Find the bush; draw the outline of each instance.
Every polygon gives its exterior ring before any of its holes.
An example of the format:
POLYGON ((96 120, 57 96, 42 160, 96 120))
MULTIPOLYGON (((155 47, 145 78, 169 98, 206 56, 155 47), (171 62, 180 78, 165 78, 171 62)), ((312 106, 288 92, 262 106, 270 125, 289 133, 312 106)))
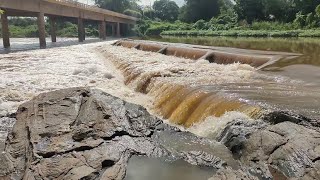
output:
POLYGON ((298 36, 301 37, 320 37, 320 30, 308 30, 304 31, 301 31, 298 36))
POLYGON ((290 23, 273 22, 264 21, 256 22, 256 21, 252 23, 252 24, 249 28, 253 30, 292 30, 296 29, 296 26, 294 24, 290 23))
POLYGON ((149 19, 154 20, 156 16, 156 14, 154 10, 152 9, 145 9, 143 12, 144 17, 148 18, 149 19))
POLYGON ((195 29, 197 29, 202 30, 207 29, 207 25, 205 21, 206 20, 199 20, 195 23, 194 23, 192 27, 195 29))
POLYGON ((86 29, 85 27, 86 35, 86 36, 91 37, 99 37, 99 30, 95 28, 91 25, 89 25, 86 29))
POLYGON ((13 25, 10 25, 9 28, 10 29, 10 33, 11 37, 16 37, 20 38, 27 37, 38 37, 39 33, 38 31, 38 27, 36 25, 32 25, 21 28, 21 27, 13 25))
POLYGON ((170 27, 171 26, 165 25, 154 25, 156 26, 152 26, 146 30, 145 35, 150 36, 155 36, 160 35, 160 33, 164 31, 171 30, 170 27))
POLYGON ((229 30, 227 31, 165 31, 161 33, 161 35, 178 36, 219 36, 248 37, 320 37, 320 30, 298 30, 278 31, 274 31, 254 30, 229 30))
POLYGON ((135 28, 135 31, 137 35, 144 36, 157 36, 161 34, 161 32, 165 31, 178 30, 191 30, 192 28, 192 26, 190 24, 184 23, 180 21, 177 21, 173 23, 166 22, 162 22, 147 20, 142 20, 138 22, 135 28))
POLYGON ((63 28, 58 30, 57 33, 58 36, 65 37, 77 37, 78 35, 78 28, 76 24, 72 24, 71 22, 67 22, 65 23, 63 28))

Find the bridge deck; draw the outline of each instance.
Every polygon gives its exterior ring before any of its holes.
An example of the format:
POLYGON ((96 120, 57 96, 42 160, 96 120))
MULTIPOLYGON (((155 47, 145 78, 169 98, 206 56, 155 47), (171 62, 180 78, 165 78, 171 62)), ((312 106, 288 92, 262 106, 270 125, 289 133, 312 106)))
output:
POLYGON ((76 17, 74 18, 80 17, 84 19, 102 21, 117 22, 129 24, 134 24, 138 19, 134 17, 129 16, 115 12, 99 8, 98 7, 76 2, 72 0, 0 0, 0 8, 6 9, 9 16, 24 16, 22 15, 29 16, 35 16, 35 13, 42 12, 48 16, 57 16, 72 17, 76 17))
POLYGON ((3 42, 5 48, 10 48, 10 35, 8 21, 8 16, 33 16, 38 18, 39 40, 41 49, 46 47, 46 42, 45 38, 46 34, 45 27, 45 16, 48 16, 50 21, 50 33, 52 38, 52 42, 56 42, 56 29, 55 20, 58 16, 78 18, 78 36, 79 42, 83 42, 85 39, 85 35, 84 20, 92 20, 100 22, 99 27, 99 37, 102 39, 106 39, 106 22, 112 22, 112 34, 120 37, 121 33, 120 28, 120 23, 125 24, 130 28, 129 24, 135 24, 138 19, 134 17, 129 16, 119 13, 107 10, 77 2, 73 0, 0 0, 0 8, 4 10, 4 14, 1 15, 2 34, 3 42))

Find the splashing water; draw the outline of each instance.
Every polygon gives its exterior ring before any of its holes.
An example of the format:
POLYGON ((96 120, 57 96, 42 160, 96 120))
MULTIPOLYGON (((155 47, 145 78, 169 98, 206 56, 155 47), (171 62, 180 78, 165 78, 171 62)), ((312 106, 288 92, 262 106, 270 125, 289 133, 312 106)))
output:
POLYGON ((152 109, 154 113, 175 124, 184 126, 199 135, 200 129, 206 129, 204 135, 212 134, 218 128, 233 119, 247 117, 244 119, 258 119, 265 113, 276 110, 287 110, 310 116, 319 114, 319 112, 310 106, 300 109, 306 101, 295 102, 295 99, 315 99, 320 100, 320 96, 319 92, 307 93, 298 87, 306 86, 303 82, 288 78, 284 76, 279 76, 261 73, 254 68, 248 65, 235 63, 226 65, 221 64, 209 63, 203 60, 197 61, 170 56, 166 56, 158 53, 148 52, 125 48, 108 46, 98 48, 99 51, 110 57, 117 68, 121 71, 124 76, 126 85, 132 88, 136 91, 146 94, 154 98, 152 109), (283 100, 289 93, 293 99, 283 100), (276 101, 271 97, 275 95, 276 101), (285 89, 291 89, 290 93, 285 89), (204 128, 208 125, 208 129, 204 128))

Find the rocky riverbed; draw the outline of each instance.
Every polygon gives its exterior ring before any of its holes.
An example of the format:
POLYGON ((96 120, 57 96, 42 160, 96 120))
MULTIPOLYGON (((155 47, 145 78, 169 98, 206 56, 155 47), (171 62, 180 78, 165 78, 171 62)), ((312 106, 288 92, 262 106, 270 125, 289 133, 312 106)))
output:
POLYGON ((85 88, 73 88, 41 94, 20 106, 15 116, 16 122, 6 142, 5 150, 1 155, 0 175, 5 178, 12 179, 124 179, 126 175, 126 168, 131 155, 153 158, 165 158, 171 161, 182 160, 196 166, 204 166, 212 168, 213 179, 286 179, 290 178, 307 179, 318 179, 320 175, 320 139, 319 125, 315 122, 297 117, 296 119, 288 118, 282 113, 273 114, 262 120, 258 120, 254 122, 238 119, 231 121, 218 136, 216 140, 198 137, 190 133, 182 131, 165 123, 160 119, 149 114, 147 110, 141 106, 126 102, 100 90, 85 88), (310 126, 315 129, 308 128, 310 126))
MULTIPOLYGON (((109 46, 113 42, 101 42, 92 44, 79 45, 41 50, 33 50, 2 55, 0 61, 0 74, 2 78, 0 82, 0 146, 1 152, 0 179, 128 179, 132 178, 144 180, 143 172, 131 173, 136 170, 133 166, 143 162, 147 167, 158 163, 157 168, 165 167, 169 162, 171 172, 181 172, 178 168, 188 169, 198 175, 198 179, 320 179, 320 121, 283 111, 270 111, 255 121, 244 115, 231 112, 231 116, 210 120, 219 122, 195 125, 189 129, 171 125, 166 121, 156 116, 155 112, 151 111, 154 100, 151 96, 134 91, 136 83, 125 85, 126 79, 113 63, 115 59, 134 62, 131 66, 142 64, 152 73, 163 72, 178 67, 188 69, 184 72, 176 71, 170 72, 182 77, 178 80, 194 80, 190 74, 197 75, 195 79, 207 73, 228 74, 222 79, 209 78, 210 82, 218 83, 239 78, 233 71, 247 74, 239 80, 248 81, 258 75, 253 68, 238 69, 229 69, 242 66, 235 64, 225 67, 204 62, 194 63, 189 60, 118 47, 109 46), (188 130, 195 132, 203 137, 192 134, 188 130), (160 58, 165 58, 164 63, 160 62, 160 58), (197 68, 192 71, 192 65, 197 68), (215 71, 209 72, 215 66, 215 71)), ((174 174, 173 179, 177 179, 178 174, 174 174)), ((155 77, 160 79, 168 76, 155 77)), ((138 65, 135 69, 142 69, 138 65)), ((163 179, 160 175, 157 179, 163 179)))

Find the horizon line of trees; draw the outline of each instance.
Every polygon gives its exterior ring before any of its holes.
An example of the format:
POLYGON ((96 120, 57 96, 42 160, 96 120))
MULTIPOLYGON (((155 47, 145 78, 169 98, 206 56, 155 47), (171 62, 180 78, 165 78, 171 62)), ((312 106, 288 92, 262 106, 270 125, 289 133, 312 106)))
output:
POLYGON ((164 31, 204 30, 216 31, 223 30, 243 30, 247 29, 262 30, 286 30, 310 28, 316 28, 320 27, 320 0, 185 0, 185 4, 180 8, 173 0, 156 0, 152 6, 148 6, 142 7, 138 5, 138 0, 94 0, 97 6, 114 11, 137 17, 142 19, 137 25, 136 30, 137 34, 142 36, 147 35, 158 35, 164 31))
POLYGON ((276 21, 286 23, 292 22, 296 20, 300 21, 303 19, 306 21, 311 21, 316 18, 320 9, 316 10, 316 7, 320 4, 320 0, 232 0, 185 0, 185 4, 180 8, 173 0, 156 0, 152 6, 147 6, 143 7, 138 5, 139 0, 95 0, 95 4, 100 7, 106 9, 122 13, 144 19, 173 22, 177 20, 188 23, 194 23, 200 20, 210 21, 212 18, 216 18, 222 14, 228 13, 236 18, 238 22, 245 21, 249 24, 251 24, 255 21, 276 21))
MULTIPOLYGON (((138 0, 94 0, 97 6, 114 11, 141 18, 134 30, 136 34, 142 36, 159 35, 164 31, 195 31, 199 30, 208 31, 241 30, 287 30, 320 28, 320 0, 185 0, 185 4, 180 8, 173 0, 156 0, 152 6, 148 6, 142 7, 138 5, 138 0)), ((37 33, 35 20, 31 19, 17 18, 10 20, 12 35, 21 36, 33 36, 37 33)), ((75 36, 77 29, 76 23, 69 19, 62 19, 59 23, 59 34, 67 36, 75 36)), ((98 36, 97 24, 91 23, 87 27, 87 31, 91 35, 98 36)))

